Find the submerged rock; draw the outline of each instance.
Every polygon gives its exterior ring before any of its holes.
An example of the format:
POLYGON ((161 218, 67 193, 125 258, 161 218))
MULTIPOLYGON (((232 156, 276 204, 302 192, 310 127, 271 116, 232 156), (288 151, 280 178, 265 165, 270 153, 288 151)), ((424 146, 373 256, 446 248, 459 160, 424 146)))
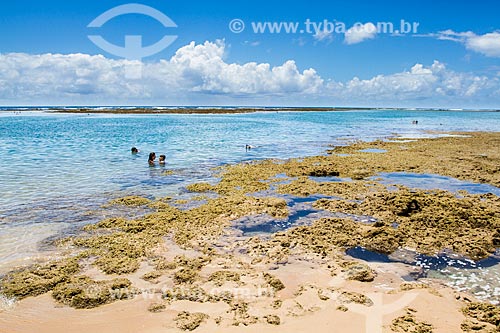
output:
POLYGON ((146 205, 150 203, 150 200, 146 198, 138 196, 127 196, 125 197, 119 198, 112 200, 107 204, 110 205, 115 205, 134 206, 139 206, 146 205))

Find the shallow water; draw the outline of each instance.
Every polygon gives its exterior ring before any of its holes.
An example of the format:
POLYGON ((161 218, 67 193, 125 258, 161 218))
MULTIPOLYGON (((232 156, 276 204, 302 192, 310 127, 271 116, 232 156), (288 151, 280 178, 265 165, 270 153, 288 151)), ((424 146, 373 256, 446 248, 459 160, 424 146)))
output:
MULTIPOLYGON (((313 112, 294 112, 210 115, 142 115, 62 114, 31 112, 16 113, 0 111, 0 237, 0 268, 4 269, 15 261, 34 258, 45 238, 73 230, 77 226, 97 221, 101 216, 85 213, 99 209, 100 205, 112 198, 133 194, 155 197, 173 196, 183 192, 183 187, 193 182, 211 180, 211 168, 224 164, 256 159, 297 157, 324 153, 329 144, 346 144, 357 139, 372 140, 391 137, 396 133, 408 138, 428 136, 424 131, 500 131, 500 113, 488 112, 428 112, 390 111, 313 112), (149 151, 167 155, 167 167, 149 167, 146 162, 149 151), (132 155, 129 150, 134 145, 142 151, 137 155, 132 155), (174 174, 166 176, 161 173, 165 170, 175 170, 174 174), (257 147, 246 152, 245 144, 257 147), (416 118, 419 122, 418 126, 411 123, 416 118)), ((305 219, 314 211, 304 216, 297 215, 297 219, 305 219)))
POLYGON ((464 291, 469 292, 482 301, 487 301, 497 305, 500 304, 500 253, 496 253, 488 258, 479 261, 475 261, 453 253, 447 252, 443 252, 433 256, 429 256, 406 250, 399 250, 390 255, 373 252, 360 247, 356 247, 345 251, 351 257, 371 262, 400 262, 414 266, 420 267, 422 271, 420 275, 415 277, 405 277, 410 280, 416 278, 424 277, 435 278, 444 280, 447 285, 451 286, 460 291, 464 291))
POLYGON ((399 184, 407 187, 427 190, 438 189, 446 190, 451 192, 466 191, 472 194, 482 194, 491 193, 500 196, 500 188, 487 184, 474 183, 461 180, 455 178, 432 174, 424 174, 400 172, 394 173, 381 173, 371 179, 377 179, 380 183, 388 185, 394 185, 399 184))

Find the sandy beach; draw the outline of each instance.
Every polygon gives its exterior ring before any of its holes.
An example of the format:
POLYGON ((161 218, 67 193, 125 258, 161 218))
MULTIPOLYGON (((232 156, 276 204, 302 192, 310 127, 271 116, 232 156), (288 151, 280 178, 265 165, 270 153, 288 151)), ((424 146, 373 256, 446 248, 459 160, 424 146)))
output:
POLYGON ((500 244, 500 198, 494 194, 455 193, 440 189, 418 189, 400 184, 386 185, 379 176, 383 173, 436 174, 469 182, 500 186, 500 133, 475 132, 471 133, 439 133, 438 138, 413 140, 397 137, 371 142, 355 142, 330 148, 324 155, 284 160, 263 160, 224 166, 212 171, 221 179, 216 183, 200 182, 187 186, 191 199, 126 197, 110 201, 102 210, 118 205, 149 210, 130 219, 111 217, 85 227, 76 235, 57 240, 59 255, 34 265, 17 269, 3 276, 0 282, 0 331, 5 332, 260 332, 375 332, 497 332, 500 328, 500 308, 467 292, 453 289, 442 280, 429 278, 422 267, 395 261, 387 262, 365 261, 346 255, 346 250, 358 247, 383 255, 390 255, 398 251, 433 256, 446 250, 464 260, 481 260, 493 255, 500 244), (258 233, 259 228, 273 221, 279 221, 293 214, 287 204, 291 197, 308 200, 319 216, 313 223, 297 223, 265 233, 258 233))

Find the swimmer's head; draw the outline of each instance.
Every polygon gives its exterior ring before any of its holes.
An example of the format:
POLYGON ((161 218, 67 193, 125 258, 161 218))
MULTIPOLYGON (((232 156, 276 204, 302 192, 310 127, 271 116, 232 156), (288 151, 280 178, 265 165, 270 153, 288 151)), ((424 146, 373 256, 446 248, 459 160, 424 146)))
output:
POLYGON ((131 153, 133 154, 137 154, 139 151, 136 147, 132 147, 131 149, 131 153))

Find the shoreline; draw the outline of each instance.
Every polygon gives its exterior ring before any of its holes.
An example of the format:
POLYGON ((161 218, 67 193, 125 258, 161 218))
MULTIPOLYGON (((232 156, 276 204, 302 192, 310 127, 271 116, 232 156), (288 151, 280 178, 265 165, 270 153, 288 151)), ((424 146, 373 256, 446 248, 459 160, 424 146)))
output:
MULTIPOLYGON (((344 332, 364 332, 363 320, 375 305, 410 296, 415 298, 383 318, 384 331, 397 331, 403 327, 429 332, 460 332, 465 327, 495 328, 474 310, 461 310, 477 303, 472 295, 454 291, 437 280, 423 279, 408 284, 401 278, 414 270, 402 264, 367 262, 350 258, 341 250, 359 244, 381 253, 390 253, 397 247, 418 249, 420 253, 435 253, 449 239, 458 252, 477 258, 486 257, 496 241, 491 239, 495 224, 478 224, 470 229, 454 230, 461 223, 474 223, 486 215, 498 224, 498 196, 461 194, 461 199, 443 191, 406 190, 400 186, 396 196, 371 177, 383 172, 405 171, 438 174, 499 186, 498 165, 500 133, 467 132, 470 137, 452 136, 408 142, 401 140, 366 142, 334 147, 327 155, 277 161, 268 160, 230 165, 220 168, 221 180, 218 184, 197 183, 187 188, 193 195, 194 208, 183 210, 170 198, 151 200, 130 196, 110 203, 114 205, 149 206, 157 211, 137 219, 110 218, 84 228, 84 234, 61 241, 60 245, 69 250, 70 256, 52 265, 47 273, 43 265, 15 273, 2 281, 2 292, 23 298, 17 305, 0 313, 0 322, 13 331, 34 331, 29 322, 12 321, 31 314, 34 304, 44 304, 37 312, 37 318, 45 323, 47 332, 61 331, 58 321, 63 321, 76 331, 88 328, 74 321, 82 316, 99 331, 113 331, 118 327, 103 323, 111 318, 121 318, 126 325, 134 325, 133 318, 154 332, 166 328, 170 331, 189 330, 233 332, 246 325, 251 330, 280 331, 284 329, 299 332, 314 323, 324 322, 341 327, 344 332), (297 226, 271 234, 266 238, 237 233, 232 224, 239 218, 264 214, 279 220, 290 215, 290 207, 283 194, 304 198, 321 193, 325 198, 315 200, 311 205, 324 211, 349 213, 358 216, 373 216, 379 221, 372 225, 337 217, 321 217, 311 225, 297 226), (421 234, 416 225, 433 216, 454 223, 450 229, 429 225, 432 235, 421 234), (253 298, 211 292, 218 291, 265 290, 265 296, 253 298), (105 290, 123 290, 128 300, 113 299, 105 290), (328 181, 328 177, 351 177, 351 182, 328 181), (141 290, 155 290, 150 298, 141 299, 141 290), (462 220, 463 204, 471 215, 462 220), (352 200, 366 200, 366 205, 352 204, 352 200), (387 223, 394 220, 399 222, 397 230, 387 223), (362 152, 367 149, 378 149, 386 152, 362 152), (41 289, 32 289, 33 278, 41 289), (122 318, 123 309, 130 317, 122 318), (275 177, 285 172, 285 179, 275 177), (210 198, 205 193, 213 193, 216 197, 210 198), (87 309, 75 310, 67 306, 87 309)), ((486 307, 479 312, 497 311, 486 307)))
POLYGON ((338 112, 363 111, 378 111, 427 112, 500 112, 500 109, 451 109, 419 108, 415 109, 411 108, 397 108, 391 107, 387 108, 375 107, 31 107, 0 107, 0 112, 20 112, 18 113, 38 111, 48 113, 87 114, 143 114, 147 115, 154 114, 244 114, 260 112, 338 112))

